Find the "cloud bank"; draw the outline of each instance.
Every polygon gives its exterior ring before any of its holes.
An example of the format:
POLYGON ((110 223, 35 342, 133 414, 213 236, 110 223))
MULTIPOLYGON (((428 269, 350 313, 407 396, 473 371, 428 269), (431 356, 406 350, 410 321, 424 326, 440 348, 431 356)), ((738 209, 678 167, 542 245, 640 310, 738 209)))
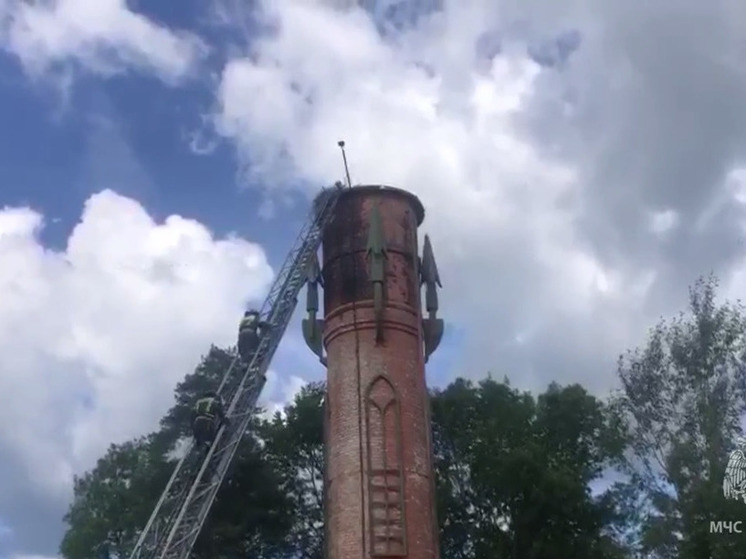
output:
POLYGON ((51 73, 68 74, 73 64, 97 74, 111 75, 133 70, 151 73, 168 83, 176 83, 193 72, 195 63, 205 54, 206 44, 193 34, 169 29, 150 20, 129 8, 125 0, 55 0, 51 2, 32 3, 21 0, 1 0, 0 5, 0 40, 6 50, 16 55, 29 74, 38 77, 51 73))
POLYGON ((645 312, 638 309, 654 284, 658 270, 648 263, 633 266, 603 257, 580 226, 588 214, 587 197, 594 185, 587 181, 585 163, 570 153, 550 149, 532 125, 542 111, 547 123, 572 128, 578 105, 565 100, 572 79, 546 61, 563 49, 544 49, 544 63, 531 56, 528 33, 516 33, 492 3, 446 3, 442 10, 381 21, 359 7, 338 8, 329 3, 263 3, 262 19, 276 30, 253 42, 247 56, 233 59, 225 66, 217 95, 216 130, 233 142, 250 179, 275 184, 302 178, 309 184, 322 184, 341 174, 336 139, 346 138, 354 181, 391 184, 415 191, 428 209, 424 230, 432 235, 444 282, 444 314, 447 320, 470 329, 461 372, 480 377, 489 369, 520 376, 534 388, 553 376, 608 387, 612 373, 577 366, 612 359, 635 335, 645 312))
POLYGON ((263 2, 249 15, 269 29, 224 66, 214 109, 215 131, 233 144, 249 183, 318 185, 342 174, 336 139, 345 138, 354 182, 391 184, 414 191, 428 208, 424 231, 431 234, 444 282, 442 304, 453 329, 469 331, 456 373, 479 377, 487 371, 509 375, 526 388, 542 388, 551 379, 581 383, 602 392, 614 385, 614 358, 640 341, 659 316, 676 312, 686 304, 686 288, 700 275, 714 271, 722 277, 727 295, 744 294, 742 240, 745 220, 742 185, 746 123, 736 105, 746 92, 746 75, 742 70, 745 11, 732 1, 708 7, 692 1, 628 8, 612 2, 572 2, 561 9, 538 2, 409 2, 392 0, 368 2, 263 2))
MULTIPOLYGON (((0 518, 13 518, 13 536, 21 541, 39 543, 39 511, 58 525, 70 495, 73 474, 90 468, 112 442, 121 442, 153 430, 172 400, 173 388, 196 364, 212 343, 227 345, 235 344, 235 326, 246 302, 262 297, 273 275, 261 247, 238 238, 216 239, 203 224, 174 215, 157 224, 137 202, 106 190, 90 197, 64 251, 46 250, 37 239, 44 218, 28 208, 6 208, 0 212, 0 291, 3 295, 0 305, 0 391, 4 395, 0 423, 14 428, 0 430, 0 518), (21 515, 16 504, 27 503, 21 515)), ((46 543, 47 549, 57 546, 54 540, 46 543)), ((47 528, 48 537, 56 537, 53 530, 47 528)))

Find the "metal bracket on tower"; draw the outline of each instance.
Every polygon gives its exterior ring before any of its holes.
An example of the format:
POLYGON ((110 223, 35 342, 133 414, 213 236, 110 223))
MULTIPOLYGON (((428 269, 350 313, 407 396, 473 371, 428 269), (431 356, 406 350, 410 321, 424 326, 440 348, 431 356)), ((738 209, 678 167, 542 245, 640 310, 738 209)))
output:
POLYGON ((326 360, 323 354, 323 338, 322 334, 324 325, 324 321, 317 318, 317 313, 319 309, 319 285, 324 286, 317 255, 310 259, 306 272, 307 292, 307 308, 308 316, 302 322, 302 329, 305 340, 308 346, 319 358, 322 364, 326 365, 326 360))
POLYGON ((441 342, 444 331, 444 321, 437 317, 438 305, 437 287, 442 287, 442 286, 429 237, 425 235, 422 259, 420 269, 420 283, 425 285, 425 291, 426 309, 428 313, 428 317, 423 320, 423 327, 425 350, 425 363, 428 360, 430 355, 435 351, 441 342))
POLYGON ((376 342, 379 343, 383 341, 383 311, 385 292, 384 287, 385 283, 385 263, 388 257, 384 238, 380 212, 377 205, 372 208, 370 219, 367 247, 367 255, 369 267, 369 278, 373 288, 373 302, 376 327, 376 342))

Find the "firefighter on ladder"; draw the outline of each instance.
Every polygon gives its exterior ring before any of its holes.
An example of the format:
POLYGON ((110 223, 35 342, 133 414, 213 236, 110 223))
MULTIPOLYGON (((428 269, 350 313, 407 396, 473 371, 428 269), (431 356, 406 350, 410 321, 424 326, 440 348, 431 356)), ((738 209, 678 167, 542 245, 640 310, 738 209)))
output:
POLYGON ((227 422, 225 414, 224 404, 218 393, 211 391, 206 393, 197 400, 193 409, 193 417, 192 421, 193 433, 194 438, 197 445, 209 448, 222 425, 227 422))
POLYGON ((258 311, 254 310, 247 310, 239 325, 238 342, 238 349, 239 355, 244 366, 248 366, 252 361, 261 339, 272 326, 271 324, 260 320, 260 315, 258 311))

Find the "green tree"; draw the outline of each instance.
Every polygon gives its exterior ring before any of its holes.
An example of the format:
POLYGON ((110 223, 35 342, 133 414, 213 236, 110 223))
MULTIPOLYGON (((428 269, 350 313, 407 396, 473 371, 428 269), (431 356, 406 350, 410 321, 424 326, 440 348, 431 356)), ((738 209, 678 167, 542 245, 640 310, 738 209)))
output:
MULTIPOLYGON (((61 554, 68 559, 90 559, 106 551, 115 557, 127 557, 148 519, 176 464, 174 452, 180 440, 190 434, 189 416, 193 402, 205 390, 216 389, 233 358, 233 353, 213 347, 195 370, 175 390, 175 404, 161 421, 161 428, 157 433, 120 445, 113 445, 94 469, 75 481, 73 501, 65 518, 68 528, 61 545, 61 554)), ((289 502, 280 487, 281 478, 273 471, 263 444, 250 432, 238 451, 231 475, 219 492, 209 520, 195 546, 195 557, 212 557, 217 550, 228 556, 252 556, 261 559, 279 556, 286 547, 285 535, 290 525, 286 512, 289 502)))
POLYGON ((488 379, 476 385, 460 379, 432 397, 436 477, 443 555, 463 559, 490 557, 501 559, 549 559, 566 557, 598 559, 624 557, 623 551, 607 533, 619 521, 613 495, 591 496, 589 486, 623 451, 622 437, 610 422, 604 405, 577 386, 561 388, 555 385, 537 399, 513 389, 507 384, 488 379))
POLYGON ((288 511, 291 518, 287 539, 295 557, 306 559, 321 559, 324 554, 324 522, 323 513, 324 487, 323 400, 326 389, 323 383, 306 385, 296 396, 293 402, 285 407, 284 413, 276 413, 272 419, 261 423, 259 433, 264 443, 271 469, 281 477, 281 487, 290 504, 288 511))
MULTIPOLYGON (((436 488, 441 529, 442 555, 462 559, 541 559, 568 558, 619 559, 624 555, 608 534, 618 523, 618 504, 612 492, 593 498, 587 486, 621 451, 623 444, 603 405, 578 386, 553 386, 537 398, 490 379, 476 385, 460 379, 432 396, 436 488)), ((305 387, 283 411, 267 419, 255 418, 194 550, 196 558, 235 557, 321 559, 324 550, 323 483, 324 478, 323 409, 324 384, 316 384, 305 387)), ((189 407, 202 390, 216 387, 233 354, 213 348, 196 370, 177 386, 175 406, 164 416, 160 431, 150 437, 115 447, 76 484, 75 500, 66 519, 70 527, 61 550, 68 559, 88 559, 106 546, 113 556, 127 553, 147 518, 174 465, 169 452, 188 431, 189 407)))
POLYGON ((94 470, 74 480, 74 499, 64 519, 69 527, 61 543, 60 553, 68 559, 89 559, 107 551, 113 556, 126 556, 135 544, 137 532, 144 524, 170 474, 166 462, 160 454, 153 451, 152 438, 146 437, 120 445, 112 445, 105 456, 99 460, 94 470))
MULTIPOLYGON (((628 557, 610 534, 625 519, 620 516, 616 493, 610 491, 598 497, 591 496, 587 485, 601 475, 603 469, 620 458, 625 441, 605 406, 578 386, 562 387, 553 385, 537 399, 489 379, 477 385, 459 379, 444 390, 432 394, 435 471, 442 555, 459 559, 488 557, 498 559, 544 559, 565 558, 620 559, 628 557)), ((284 492, 292 499, 293 526, 288 536, 296 556, 316 559, 323 556, 323 407, 324 385, 308 385, 284 411, 262 425, 259 429, 275 471, 282 473, 284 492)))
POLYGON ((641 550, 649 557, 691 559, 735 559, 746 556, 743 536, 710 533, 709 521, 746 521, 746 509, 740 504, 723 499, 721 486, 726 463, 735 436, 741 433, 740 420, 746 411, 746 377, 744 367, 746 321, 741 303, 717 303, 717 281, 711 277, 698 281, 690 291, 689 309, 672 320, 662 321, 652 330, 645 346, 629 352, 619 359, 619 375, 624 389, 614 398, 617 411, 627 424, 632 450, 626 467, 644 505, 643 522, 639 540, 641 550))
POLYGON ((288 557, 292 549, 287 537, 293 526, 291 514, 293 503, 282 486, 284 480, 281 474, 274 469, 265 444, 252 437, 247 436, 239 448, 234 463, 219 492, 206 523, 195 545, 193 557, 209 559, 216 557, 250 557, 258 559, 267 559, 288 557))

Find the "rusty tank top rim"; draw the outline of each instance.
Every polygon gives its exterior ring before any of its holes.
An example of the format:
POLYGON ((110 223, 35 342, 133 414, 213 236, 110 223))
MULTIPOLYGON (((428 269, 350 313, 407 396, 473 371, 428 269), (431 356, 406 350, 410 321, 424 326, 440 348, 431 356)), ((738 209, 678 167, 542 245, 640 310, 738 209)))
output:
POLYGON ((421 225, 424 220, 425 213, 424 206, 416 195, 406 190, 396 187, 385 185, 361 185, 344 189, 340 196, 340 201, 344 198, 380 192, 386 194, 392 194, 406 199, 412 206, 415 212, 417 222, 417 226, 421 225))

